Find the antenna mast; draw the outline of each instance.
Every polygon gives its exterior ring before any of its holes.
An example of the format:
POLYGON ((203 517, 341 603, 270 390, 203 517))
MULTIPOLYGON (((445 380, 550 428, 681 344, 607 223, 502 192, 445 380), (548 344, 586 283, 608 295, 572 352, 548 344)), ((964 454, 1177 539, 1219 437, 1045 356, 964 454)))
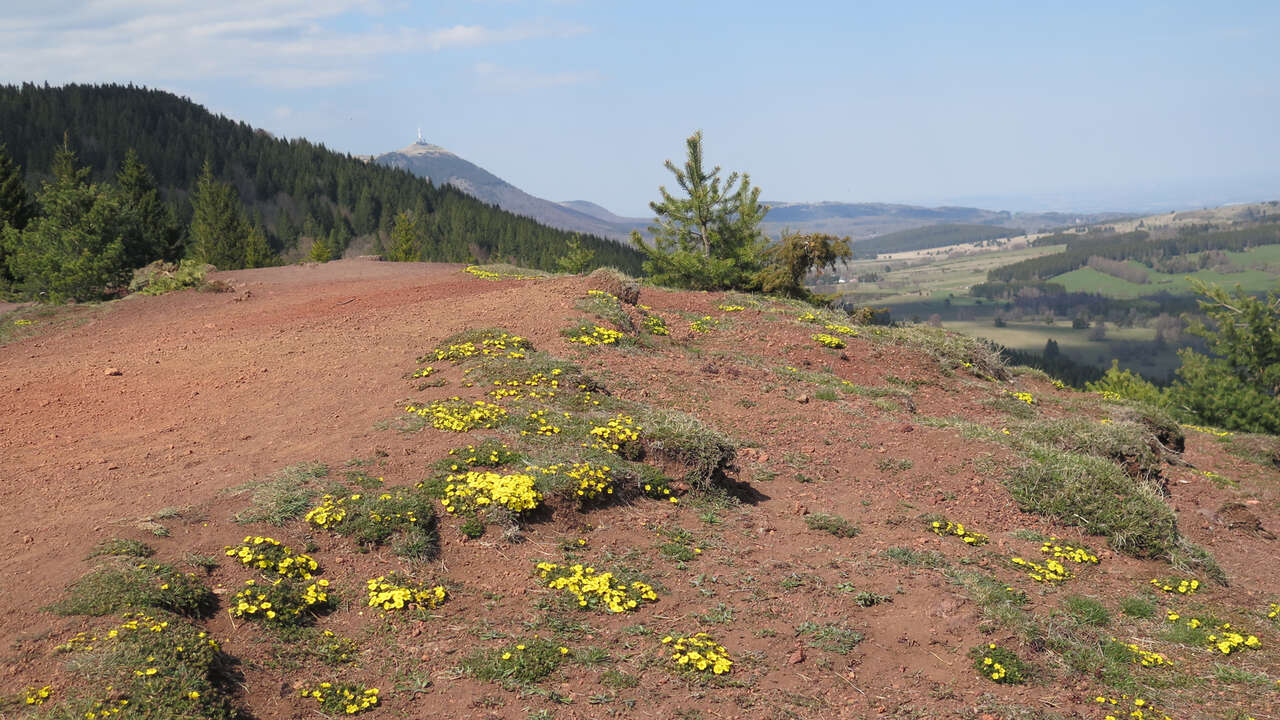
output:
POLYGON ((418 130, 418 134, 417 141, 419 144, 424 143, 424 140, 422 134, 421 127, 419 127, 418 130))

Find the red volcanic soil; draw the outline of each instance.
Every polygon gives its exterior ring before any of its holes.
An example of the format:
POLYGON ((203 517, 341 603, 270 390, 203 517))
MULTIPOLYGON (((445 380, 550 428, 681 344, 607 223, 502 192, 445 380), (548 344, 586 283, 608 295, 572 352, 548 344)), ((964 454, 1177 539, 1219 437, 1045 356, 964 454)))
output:
MULTIPOLYGON (((1214 554, 1232 585, 1207 584, 1193 600, 1260 637, 1262 649, 1227 657, 1162 641, 1164 616, 1138 621, 1119 614, 1120 600, 1145 590, 1151 577, 1176 575, 1166 563, 1129 558, 1051 519, 1021 512, 999 481, 1020 458, 1007 445, 969 438, 938 419, 961 419, 998 429, 1016 423, 1001 402, 1013 390, 1033 393, 1038 417, 1102 413, 1096 398, 1023 376, 1002 384, 947 370, 917 349, 876 339, 872 328, 838 352, 811 341, 813 328, 771 309, 719 310, 722 295, 642 289, 640 301, 665 318, 673 333, 649 347, 587 349, 568 343, 560 331, 588 317, 574 306, 592 286, 587 278, 485 281, 450 265, 344 261, 215 274, 232 292, 133 296, 0 347, 0 504, 5 516, 0 557, 0 694, 52 683, 59 694, 75 681, 51 648, 76 632, 110 622, 41 611, 93 565, 85 559, 96 543, 116 536, 146 541, 179 567, 190 551, 225 560, 207 579, 225 601, 251 574, 221 557, 223 548, 254 532, 311 550, 345 602, 318 624, 358 640, 361 657, 336 675, 382 689, 383 703, 369 718, 525 717, 542 710, 557 718, 634 717, 782 718, 931 717, 1103 717, 1096 695, 1120 696, 1104 685, 1100 669, 1068 668, 1060 656, 983 617, 981 609, 954 579, 954 571, 985 571, 1029 594, 1029 610, 1051 618, 1070 594, 1097 597, 1109 608, 1117 638, 1168 654, 1194 683, 1166 694, 1171 717, 1276 717, 1280 630, 1260 613, 1277 598, 1280 472, 1227 453, 1226 442, 1189 430, 1184 463, 1164 468, 1182 532, 1214 554), (388 429, 407 401, 482 394, 455 367, 441 368, 446 386, 421 389, 410 379, 418 357, 457 331, 489 326, 527 337, 537 348, 577 362, 618 398, 688 412, 739 441, 736 502, 685 496, 679 505, 642 499, 583 512, 563 508, 525 529, 523 543, 508 542, 498 530, 466 541, 452 516, 441 519, 441 554, 429 566, 414 568, 388 551, 361 552, 351 542, 295 522, 276 529, 232 522, 249 498, 229 492, 299 462, 324 461, 337 482, 348 468, 383 477, 388 486, 414 484, 449 450, 487 435, 388 429), (549 623, 551 594, 531 576, 537 561, 563 562, 563 542, 587 539, 586 562, 634 566, 660 586, 660 601, 623 615, 576 612, 572 629, 549 623), (466 653, 535 632, 583 652, 600 647, 610 658, 599 664, 569 663, 530 693, 472 679, 455 670, 466 653), (431 620, 389 622, 362 605, 364 580, 399 569, 445 583, 452 595, 431 620), (1039 560, 1039 543, 1014 536, 1021 529, 1090 544, 1102 560, 1059 588, 1033 583, 1006 561, 1013 554, 1039 560), (664 668, 663 635, 713 632, 737 663, 729 683, 700 686, 664 668), (977 676, 968 652, 989 642, 1012 648, 1040 670, 1031 684, 1005 687, 977 676), (930 533, 924 517, 942 514, 992 538, 982 549, 930 533), (864 389, 832 395, 785 375, 784 367, 833 374, 864 389), (684 564, 662 555, 660 529, 685 529, 702 553, 684 564), (812 629, 829 625, 857 632, 863 639, 846 652, 812 646, 812 629), (907 567, 881 554, 892 547, 940 553, 948 567, 907 567), (862 529, 856 537, 837 537, 806 525, 812 513, 838 514, 862 529), (1247 670, 1264 680, 1233 684, 1215 678, 1215 662, 1247 670), (713 333, 691 333, 687 319, 709 315, 722 322, 713 333), (637 677, 635 688, 601 684, 607 670, 637 677), (867 608, 853 601, 861 591, 888 599, 867 608)), ((334 677, 335 671, 274 661, 270 635, 221 611, 203 623, 243 673, 236 702, 260 719, 314 717, 316 709, 296 696, 300 683, 334 677)), ((1159 597, 1160 609, 1189 608, 1189 599, 1159 597)))

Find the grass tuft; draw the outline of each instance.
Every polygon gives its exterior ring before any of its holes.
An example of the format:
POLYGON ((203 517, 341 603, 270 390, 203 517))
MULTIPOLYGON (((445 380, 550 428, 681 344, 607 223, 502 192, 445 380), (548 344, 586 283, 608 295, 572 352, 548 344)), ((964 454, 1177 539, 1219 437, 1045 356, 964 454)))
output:
POLYGON ((251 492, 251 506, 232 517, 238 523, 263 523, 280 526, 303 515, 310 507, 312 500, 318 492, 314 481, 326 477, 329 471, 324 463, 315 462, 296 464, 283 469, 264 481, 250 483, 236 489, 233 494, 240 495, 251 492))

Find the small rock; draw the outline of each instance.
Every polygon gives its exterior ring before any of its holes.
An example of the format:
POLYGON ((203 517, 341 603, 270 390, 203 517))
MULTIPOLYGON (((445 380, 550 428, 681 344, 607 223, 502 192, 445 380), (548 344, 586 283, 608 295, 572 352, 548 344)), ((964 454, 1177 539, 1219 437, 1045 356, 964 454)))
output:
POLYGON ((803 647, 798 647, 788 656, 788 664, 799 664, 804 662, 806 656, 805 655, 803 647))
POLYGON ((112 367, 104 369, 104 376, 120 376, 123 374, 121 370, 117 368, 112 367))
POLYGON ((31 535, 24 535, 21 541, 25 544, 29 544, 33 543, 34 539, 31 535))
POLYGON ((793 506, 792 510, 794 514, 802 516, 809 514, 809 510, 806 505, 796 502, 793 506))
POLYGON ((796 398, 796 402, 802 404, 807 404, 809 401, 809 397, 803 394, 796 398))

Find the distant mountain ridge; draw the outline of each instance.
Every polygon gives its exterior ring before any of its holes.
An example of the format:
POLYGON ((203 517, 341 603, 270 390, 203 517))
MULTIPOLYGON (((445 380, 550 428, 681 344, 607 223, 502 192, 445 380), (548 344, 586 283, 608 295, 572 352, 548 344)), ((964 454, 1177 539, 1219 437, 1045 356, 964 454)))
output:
MULTIPOLYGON (((1029 232, 1125 219, 1133 216, 1120 213, 1082 214, 1056 213, 1014 213, 967 207, 927 207, 892 203, 792 202, 774 201, 763 225, 764 231, 775 238, 784 231, 817 232, 853 237, 855 241, 883 234, 938 224, 971 224, 1023 229, 1029 232)), ((441 147, 420 140, 405 148, 377 156, 373 162, 403 169, 438 184, 449 184, 482 201, 556 228, 602 236, 625 242, 633 230, 646 231, 653 218, 620 216, 594 202, 583 200, 555 202, 533 196, 483 168, 441 147)))
POLYGON ((496 205, 502 209, 552 227, 616 239, 624 239, 627 234, 590 214, 530 195, 481 167, 439 146, 420 140, 400 150, 383 154, 374 158, 374 162, 381 165, 403 169, 436 185, 450 185, 486 203, 496 205))

